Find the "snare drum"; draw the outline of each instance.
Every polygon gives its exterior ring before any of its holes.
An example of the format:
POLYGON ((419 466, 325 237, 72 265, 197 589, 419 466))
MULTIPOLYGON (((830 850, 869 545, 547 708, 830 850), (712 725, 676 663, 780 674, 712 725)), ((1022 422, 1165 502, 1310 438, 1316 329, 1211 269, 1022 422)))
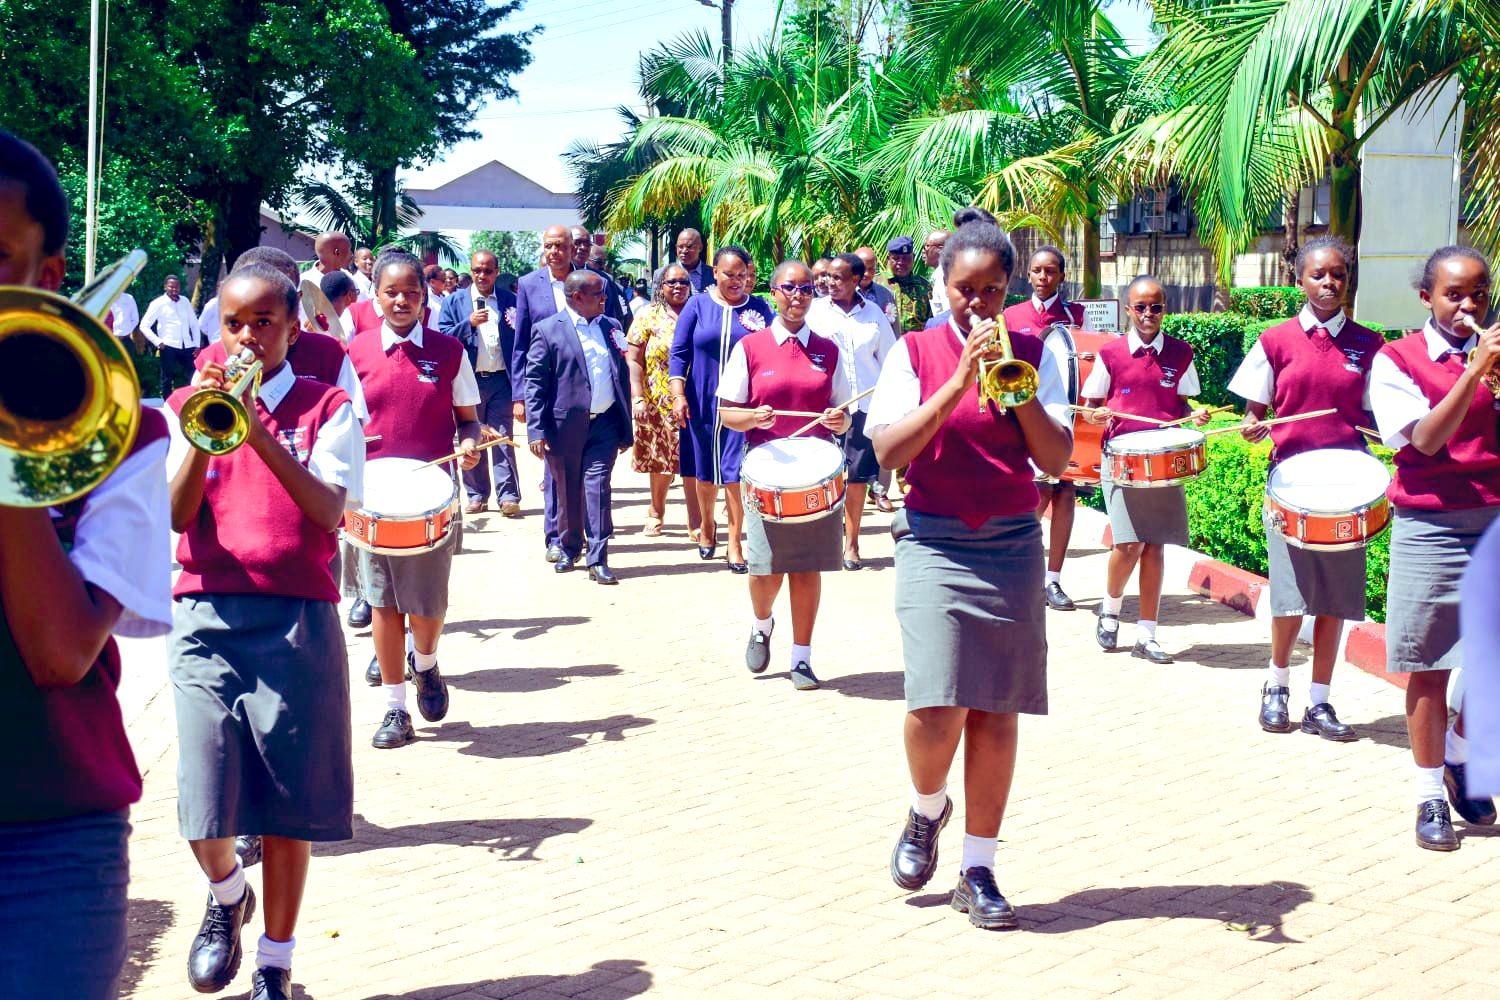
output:
POLYGON ((1388 526, 1391 515, 1386 492, 1392 477, 1383 463, 1366 452, 1347 449, 1320 449, 1301 453, 1279 463, 1269 476, 1265 504, 1271 526, 1281 532, 1290 546, 1325 551, 1338 551, 1366 546, 1388 526))
MULTIPOLYGON (((1069 403, 1076 405, 1080 403, 1081 391, 1097 361, 1098 354, 1104 345, 1119 335, 1079 330, 1057 324, 1050 328, 1051 332, 1046 342, 1049 349, 1053 349, 1053 337, 1059 349, 1055 352, 1068 385, 1069 403)), ((1100 483, 1104 426, 1090 422, 1082 411, 1075 411, 1073 415, 1073 447, 1067 467, 1060 478, 1079 484, 1094 485, 1100 483)))
POLYGON ((1206 438, 1201 432, 1184 427, 1152 429, 1117 435, 1104 444, 1104 462, 1110 478, 1117 486, 1147 488, 1181 485, 1197 477, 1206 466, 1206 438))
POLYGON ((769 441, 750 449, 741 463, 741 480, 745 503, 754 507, 762 519, 769 521, 804 521, 824 516, 842 509, 845 490, 845 464, 842 450, 833 442, 817 438, 789 438, 769 441))
POLYGON ((342 535, 350 544, 375 554, 394 556, 421 554, 432 550, 443 544, 457 510, 457 487, 452 475, 440 466, 421 467, 425 463, 405 458, 378 458, 367 461, 364 468, 363 501, 358 510, 346 510, 342 535))

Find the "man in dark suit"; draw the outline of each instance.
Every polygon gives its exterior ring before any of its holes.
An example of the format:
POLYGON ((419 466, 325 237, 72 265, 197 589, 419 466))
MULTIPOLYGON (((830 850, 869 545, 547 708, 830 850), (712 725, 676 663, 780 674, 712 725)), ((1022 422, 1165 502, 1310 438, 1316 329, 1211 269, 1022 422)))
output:
MULTIPOLYGON (((674 246, 676 257, 675 262, 684 268, 687 273, 695 293, 713 287, 716 283, 713 270, 709 263, 703 259, 704 243, 701 233, 695 229, 687 228, 677 234, 674 246)), ((653 286, 659 285, 666 265, 662 265, 653 276, 653 286)))
POLYGON ((554 570, 560 573, 572 570, 587 541, 586 561, 590 577, 599 584, 612 585, 618 582, 607 564, 607 543, 613 532, 610 477, 617 456, 632 445, 633 431, 629 405, 630 393, 622 347, 624 337, 618 323, 603 315, 607 290, 604 278, 587 269, 573 272, 564 282, 565 308, 537 325, 533 330, 524 377, 528 442, 532 453, 546 462, 557 496, 559 529, 554 570))
MULTIPOLYGON (((465 347, 479 387, 478 421, 510 437, 514 394, 510 360, 514 353, 516 297, 497 286, 498 260, 490 251, 478 251, 471 256, 471 287, 457 290, 445 300, 438 319, 439 330, 460 340, 465 347)), ((490 460, 482 457, 478 466, 462 474, 468 499, 465 513, 478 514, 487 508, 491 484, 489 466, 493 460, 495 493, 501 514, 512 519, 520 515, 520 493, 513 448, 507 445, 489 449, 490 460)))
POLYGON ((616 283, 604 268, 594 266, 591 262, 590 257, 595 245, 589 230, 581 226, 574 226, 569 229, 573 253, 572 262, 575 270, 589 269, 600 275, 606 282, 606 299, 604 315, 619 322, 624 330, 628 330, 630 317, 616 283))

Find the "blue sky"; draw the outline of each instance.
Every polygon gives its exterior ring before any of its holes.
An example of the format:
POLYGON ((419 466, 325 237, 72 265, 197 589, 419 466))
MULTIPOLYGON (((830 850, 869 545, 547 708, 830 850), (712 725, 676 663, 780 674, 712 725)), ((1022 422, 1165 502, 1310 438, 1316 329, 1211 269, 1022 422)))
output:
MULTIPOLYGON (((432 165, 411 172, 405 181, 414 188, 440 183, 495 158, 555 191, 572 188, 560 155, 575 139, 611 141, 622 133, 615 106, 636 103, 635 73, 638 55, 665 40, 696 28, 719 34, 719 13, 693 0, 529 0, 524 10, 510 22, 518 28, 540 25, 546 29, 532 45, 533 64, 513 81, 519 97, 484 106, 473 126, 484 138, 453 147, 432 165)), ((762 38, 771 28, 778 0, 735 0, 735 34, 738 39, 762 38)), ((1120 30, 1136 47, 1145 43, 1149 21, 1145 6, 1130 0, 1117 0, 1108 11, 1120 30)))

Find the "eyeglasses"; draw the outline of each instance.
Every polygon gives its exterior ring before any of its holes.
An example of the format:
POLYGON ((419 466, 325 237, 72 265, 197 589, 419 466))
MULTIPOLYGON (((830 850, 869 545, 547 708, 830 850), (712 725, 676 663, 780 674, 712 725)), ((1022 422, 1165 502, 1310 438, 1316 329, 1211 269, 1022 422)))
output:
POLYGON ((666 279, 661 282, 662 285, 667 286, 672 286, 676 287, 687 286, 691 284, 690 280, 685 278, 679 278, 677 279, 666 279))
POLYGON ((1165 312, 1165 306, 1161 303, 1153 303, 1149 304, 1137 304, 1130 307, 1137 315, 1159 315, 1165 312))
POLYGON ((788 283, 775 284, 774 289, 780 291, 789 296, 796 294, 800 294, 804 296, 811 296, 815 291, 815 287, 812 283, 804 284, 788 283))

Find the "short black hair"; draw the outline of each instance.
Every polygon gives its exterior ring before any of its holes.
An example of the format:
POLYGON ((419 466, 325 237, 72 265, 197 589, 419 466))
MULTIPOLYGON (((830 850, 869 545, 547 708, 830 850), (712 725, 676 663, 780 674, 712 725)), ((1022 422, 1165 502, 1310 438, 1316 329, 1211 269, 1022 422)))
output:
POLYGON ((284 275, 280 269, 268 264, 252 262, 241 266, 237 262, 237 266, 226 279, 226 283, 243 279, 263 281, 268 284, 279 293, 285 305, 289 315, 295 315, 298 310, 298 287, 284 275))
POLYGON ((866 270, 863 262, 856 254, 850 253, 844 253, 836 256, 833 260, 844 262, 850 269, 852 275, 857 279, 863 278, 866 270))
POLYGON ((771 281, 773 285, 780 282, 785 272, 794 267, 801 268, 806 271, 811 275, 811 268, 801 260, 793 259, 782 261, 774 270, 771 277, 771 281))
POLYGON ((267 246, 257 246, 245 250, 236 260, 234 266, 231 270, 231 275, 245 267, 256 265, 268 266, 274 268, 296 286, 300 281, 300 276, 295 259, 283 250, 267 246))
POLYGON ((585 284, 598 283, 601 290, 605 288, 605 278, 597 272, 584 268, 572 271, 564 281, 564 290, 565 296, 572 296, 581 290, 585 284))
POLYGON ((1158 278, 1148 274, 1142 274, 1134 278, 1126 288, 1126 297, 1128 301, 1129 296, 1137 286, 1148 284, 1153 285, 1162 293, 1165 300, 1165 287, 1158 278))
POLYGON ((719 248, 715 253, 713 259, 713 267, 717 267, 721 259, 727 255, 735 257, 748 267, 752 266, 752 259, 748 251, 737 245, 726 245, 719 248))
POLYGON ((353 280, 349 275, 341 270, 337 270, 322 276, 319 282, 320 289, 329 300, 333 301, 356 290, 353 280))
POLYGON ((979 221, 998 226, 997 218, 989 211, 977 206, 972 205, 955 211, 953 218, 953 223, 955 231, 972 222, 979 221))
POLYGON ((1031 255, 1031 260, 1044 253, 1052 255, 1057 263, 1058 269, 1060 274, 1066 274, 1066 262, 1064 254, 1060 247, 1050 244, 1045 244, 1036 248, 1031 255))
POLYGON ((69 232, 69 204, 54 168, 44 155, 32 145, 7 131, 0 129, 0 184, 14 184, 23 189, 26 213, 42 227, 42 251, 49 257, 63 252, 69 232))
POLYGON ((425 267, 422 272, 424 279, 430 281, 436 279, 444 278, 444 269, 434 263, 425 267))
POLYGON ((409 268, 419 279, 424 277, 424 268, 420 261, 413 255, 403 250, 390 250, 382 253, 375 263, 372 270, 372 280, 378 288, 385 271, 394 268, 409 268))
POLYGON ((1293 271, 1299 281, 1305 270, 1308 259, 1316 252, 1322 250, 1334 250, 1341 256, 1347 268, 1352 270, 1356 262, 1355 250, 1346 240, 1334 235, 1321 235, 1307 240, 1299 246, 1294 257, 1293 271))
POLYGON ((1439 265, 1451 259, 1468 259, 1476 261, 1483 267, 1486 281, 1489 277, 1489 264, 1484 255, 1471 247, 1456 245, 1447 245, 1433 252, 1426 261, 1421 271, 1418 286, 1419 290, 1431 292, 1435 284, 1436 271, 1439 265))
POLYGON ((940 260, 945 274, 949 273, 952 263, 960 253, 968 251, 980 251, 996 255, 1008 276, 1014 273, 1015 249, 1008 236, 993 223, 982 221, 972 221, 966 223, 953 232, 945 243, 940 260))

